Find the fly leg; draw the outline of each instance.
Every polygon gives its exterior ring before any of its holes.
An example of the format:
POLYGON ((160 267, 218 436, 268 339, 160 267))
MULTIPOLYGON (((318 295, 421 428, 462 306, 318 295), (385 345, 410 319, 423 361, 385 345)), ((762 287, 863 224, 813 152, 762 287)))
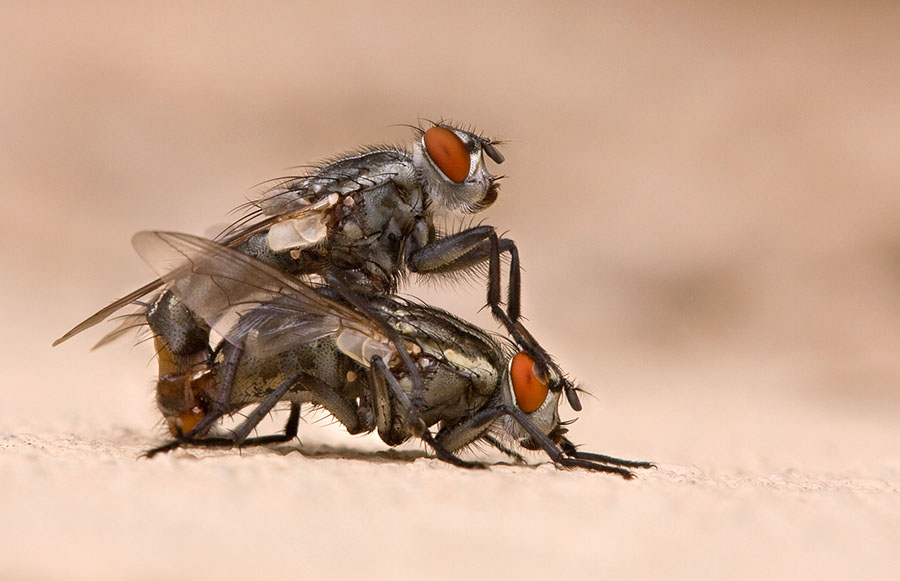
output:
POLYGON ((236 446, 241 447, 288 442, 296 438, 299 424, 301 404, 292 401, 289 417, 282 434, 271 435, 248 438, 250 433, 286 394, 293 387, 300 385, 316 394, 315 403, 322 406, 347 428, 350 434, 360 433, 358 413, 355 406, 340 396, 337 391, 320 380, 308 374, 300 373, 283 382, 256 407, 234 431, 230 438, 204 438, 191 443, 202 445, 221 446, 236 446))
MULTIPOLYGON (((503 409, 499 407, 490 407, 475 412, 460 422, 442 428, 438 433, 436 439, 446 449, 455 451, 463 448, 481 439, 485 440, 493 446, 493 437, 488 434, 494 420, 503 414, 503 409)), ((510 450, 511 456, 523 459, 520 455, 510 450)), ((501 451, 506 452, 504 445, 501 451)))
POLYGON ((566 440, 559 446, 531 422, 524 412, 513 406, 499 405, 478 411, 461 423, 441 431, 438 435, 438 441, 442 443, 449 449, 454 450, 469 444, 475 440, 484 438, 484 434, 494 421, 504 415, 509 416, 527 431, 534 446, 545 451, 556 465, 567 468, 579 468, 616 474, 626 479, 633 479, 635 474, 626 468, 649 468, 655 466, 651 463, 622 460, 603 455, 577 452, 572 444, 566 440))
MULTIPOLYGON (((401 408, 405 410, 411 417, 412 403, 406 393, 381 357, 375 355, 371 361, 372 376, 375 389, 375 405, 378 410, 394 409, 388 401, 382 401, 392 395, 399 403, 401 408)), ((425 427, 419 436, 424 441, 434 450, 438 458, 453 465, 464 468, 485 468, 483 464, 465 461, 459 458, 449 451, 433 437, 429 429, 425 427)), ((390 431, 393 427, 393 423, 386 414, 379 419, 388 421, 386 428, 390 431)), ((376 410, 377 418, 381 412, 376 410)), ((379 433, 381 433, 381 425, 379 425, 379 433)))
POLYGON ((483 440, 493 447, 511 458, 516 462, 522 464, 526 463, 525 459, 522 455, 506 446, 491 435, 486 435, 481 438, 483 440))
MULTIPOLYGON (((520 284, 520 269, 517 248, 512 240, 496 236, 496 230, 491 226, 477 226, 428 242, 419 242, 424 236, 412 237, 406 250, 405 260, 409 269, 413 272, 421 274, 438 274, 470 269, 492 259, 491 237, 497 237, 501 252, 508 252, 511 257, 510 274, 510 286, 508 294, 507 313, 512 320, 517 320, 521 317, 520 284)), ((498 262, 496 276, 496 305, 500 305, 500 276, 498 262)))
POLYGON ((293 440, 297 437, 300 418, 301 404, 292 402, 291 404, 289 416, 284 428, 283 433, 244 439, 240 446, 251 446, 282 443, 286 443, 293 440))
MULTIPOLYGON (((315 376, 305 373, 298 373, 289 388, 299 386, 312 395, 307 401, 324 409, 346 428, 349 434, 357 434, 365 431, 369 428, 360 419, 359 406, 355 399, 341 394, 338 390, 315 376)), ((250 415, 244 423, 235 432, 235 445, 241 446, 249 444, 250 440, 246 439, 249 432, 272 408, 264 409, 261 403, 250 415), (251 423, 251 419, 258 417, 255 422, 251 423), (248 424, 245 430, 244 424, 248 424)), ((276 402, 284 398, 287 390, 282 390, 283 383, 277 390, 268 396, 265 401, 271 400, 276 402)), ((295 406, 299 407, 299 403, 292 402, 292 414, 295 406)), ((297 428, 295 425, 292 432, 296 435, 297 428)), ((292 425, 289 419, 288 426, 292 425)))
POLYGON ((388 445, 395 446, 404 442, 409 436, 409 430, 403 425, 401 407, 411 406, 406 393, 401 390, 391 398, 392 389, 388 383, 387 376, 392 375, 380 357, 373 361, 370 370, 370 378, 371 392, 370 399, 374 414, 375 423, 379 437, 388 445))
POLYGON ((632 479, 636 475, 624 466, 635 468, 648 468, 654 466, 650 463, 625 461, 602 455, 585 453, 583 455, 574 450, 574 445, 559 447, 545 434, 533 424, 525 414, 515 406, 505 405, 500 408, 502 412, 510 416, 524 429, 529 433, 532 443, 546 452, 556 465, 568 468, 580 468, 616 474, 626 479, 632 479))
POLYGON ((239 446, 244 444, 253 445, 290 441, 296 436, 299 420, 300 404, 292 404, 290 415, 283 434, 247 439, 249 434, 297 382, 298 377, 294 376, 285 381, 262 401, 245 419, 229 437, 202 437, 189 433, 182 437, 147 452, 146 457, 151 457, 158 453, 170 451, 185 445, 204 447, 226 447, 239 446))
MULTIPOLYGON (((335 389, 311 375, 301 373, 284 382, 253 410, 234 432, 231 438, 224 438, 221 445, 243 447, 288 442, 297 437, 301 404, 296 402, 291 403, 290 414, 282 434, 271 435, 248 438, 249 434, 287 393, 290 389, 298 384, 315 394, 314 404, 320 405, 335 417, 352 434, 360 433, 366 430, 359 420, 358 406, 340 395, 335 389)), ((203 439, 198 442, 205 446, 211 439, 203 439)), ((220 445, 215 442, 211 445, 220 445)))
POLYGON ((296 436, 299 420, 300 404, 291 403, 291 412, 283 434, 267 436, 262 436, 248 440, 249 434, 272 410, 288 391, 298 383, 299 376, 293 376, 283 382, 258 405, 233 432, 232 437, 228 438, 233 446, 254 445, 259 445, 273 442, 272 438, 276 438, 275 442, 282 442, 289 441, 296 436), (290 431, 294 432, 288 437, 290 431))
POLYGON ((561 378, 567 399, 575 412, 582 409, 575 387, 564 378, 564 374, 557 368, 548 354, 521 322, 521 269, 517 247, 513 241, 499 236, 493 226, 476 226, 417 247, 413 241, 405 259, 410 270, 421 274, 450 272, 472 267, 488 261, 488 283, 487 302, 495 319, 501 322, 515 342, 528 352, 544 372, 553 368, 561 378), (501 285, 501 255, 504 251, 510 255, 506 311, 502 306, 501 285))
POLYGON ((412 398, 407 407, 409 415, 410 428, 414 435, 421 437, 428 430, 420 415, 424 400, 424 386, 418 366, 412 360, 398 332, 385 321, 383 317, 372 308, 363 296, 351 289, 349 284, 336 272, 328 271, 323 275, 327 283, 343 298, 347 301, 361 313, 377 324, 379 328, 391 342, 394 346, 409 375, 412 386, 412 398))
MULTIPOLYGON (((160 452, 170 451, 182 445, 188 445, 206 447, 240 447, 289 442, 297 436, 300 414, 300 403, 292 402, 290 414, 283 433, 249 438, 247 437, 284 397, 292 389, 299 385, 313 394, 311 402, 324 408, 346 427, 349 433, 354 434, 365 431, 365 426, 361 426, 357 405, 341 395, 333 388, 313 376, 303 373, 298 373, 282 383, 261 402, 228 437, 202 437, 202 432, 193 431, 175 440, 148 452, 146 456, 151 457, 160 452)), ((229 381, 230 386, 237 363, 230 359, 225 363, 225 375, 232 371, 229 381)), ((222 395, 224 389, 217 392, 217 400, 222 395)), ((221 418, 223 414, 218 414, 215 419, 221 418)))
POLYGON ((184 443, 189 444, 195 443, 200 440, 202 435, 228 412, 231 398, 231 390, 238 365, 243 352, 243 348, 232 345, 226 357, 222 380, 218 387, 210 411, 192 429, 185 434, 178 434, 175 439, 167 443, 147 451, 144 456, 151 458, 157 454, 171 451, 176 449, 184 443))
POLYGON ((574 458, 594 461, 606 464, 631 468, 640 468, 645 469, 657 467, 654 463, 642 461, 635 461, 627 460, 600 454, 578 451, 573 443, 566 438, 561 438, 560 447, 567 456, 574 458))
POLYGON ((518 322, 521 317, 521 270, 517 248, 512 240, 499 237, 492 226, 477 226, 433 241, 417 248, 410 248, 406 260, 410 270, 419 274, 444 273, 462 270, 489 262, 488 290, 487 301, 495 318, 501 321, 516 342, 527 349, 540 352, 537 360, 550 359, 530 333, 518 322), (500 256, 501 252, 508 252, 510 256, 509 283, 506 312, 502 308, 501 289, 500 256))

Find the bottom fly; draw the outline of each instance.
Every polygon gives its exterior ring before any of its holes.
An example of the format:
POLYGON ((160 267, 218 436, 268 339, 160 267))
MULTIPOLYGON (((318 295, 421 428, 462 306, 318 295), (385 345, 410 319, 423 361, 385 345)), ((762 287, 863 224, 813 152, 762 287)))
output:
POLYGON ((288 441, 295 438, 301 405, 310 404, 326 409, 352 434, 376 431, 385 443, 395 446, 416 435, 426 441, 441 459, 466 468, 483 466, 457 458, 456 452, 480 441, 520 460, 516 447, 545 451, 557 466, 583 468, 633 477, 630 468, 648 468, 654 465, 579 451, 565 435, 567 430, 557 414, 565 380, 552 371, 545 376, 527 353, 442 310, 394 296, 366 296, 368 304, 400 338, 404 354, 371 319, 336 301, 329 287, 313 287, 242 254, 207 240, 184 234, 143 231, 134 238, 137 250, 185 304, 225 338, 207 365, 189 376, 173 373, 161 359, 161 376, 171 375, 173 390, 167 394, 162 381, 158 396, 161 410, 178 438, 151 451, 149 455, 186 445, 229 446, 288 441), (247 436, 279 401, 291 402, 291 413, 284 434, 251 438, 247 436), (252 404, 258 405, 228 438, 205 435, 218 418, 252 404), (423 401, 415 401, 406 361, 410 359, 420 373, 424 387, 423 401), (222 384, 231 386, 225 403, 222 384), (409 421, 411 417, 421 418, 421 426, 409 421))

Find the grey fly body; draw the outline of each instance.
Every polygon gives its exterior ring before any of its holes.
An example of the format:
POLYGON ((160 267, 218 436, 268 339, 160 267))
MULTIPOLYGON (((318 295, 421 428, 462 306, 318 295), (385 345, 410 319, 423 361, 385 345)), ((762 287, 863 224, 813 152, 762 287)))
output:
POLYGON ((175 295, 224 338, 207 365, 191 373, 191 389, 161 405, 167 420, 176 423, 200 416, 209 423, 252 404, 257 406, 228 439, 195 434, 156 448, 151 454, 185 445, 215 446, 284 441, 294 438, 301 405, 308 403, 325 409, 352 434, 376 431, 384 442, 393 447, 416 435, 429 443, 441 459, 466 468, 478 465, 461 460, 455 453, 480 440, 518 458, 515 447, 545 451, 557 465, 609 472, 631 478, 630 468, 646 468, 652 465, 578 451, 568 438, 558 412, 563 382, 553 369, 545 376, 528 353, 440 309, 391 295, 366 295, 367 306, 400 337, 399 345, 391 341, 372 317, 347 304, 333 288, 294 278, 249 256, 209 240, 179 233, 143 232, 134 237, 135 248, 175 295), (290 401, 292 410, 283 435, 248 438, 252 429, 280 401, 290 401), (419 372, 424 390, 417 416, 425 428, 419 430, 412 419, 413 384, 400 348, 419 372), (220 386, 229 381, 228 401, 213 403, 226 395, 220 386))

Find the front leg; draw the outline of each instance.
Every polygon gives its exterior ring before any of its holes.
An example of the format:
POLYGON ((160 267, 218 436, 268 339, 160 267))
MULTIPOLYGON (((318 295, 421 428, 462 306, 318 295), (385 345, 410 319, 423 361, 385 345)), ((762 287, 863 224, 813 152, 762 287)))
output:
MULTIPOLYGON (((398 407, 405 410, 408 417, 412 416, 412 403, 387 365, 379 356, 374 356, 371 362, 371 370, 375 404, 376 408, 386 411, 385 415, 379 418, 379 434, 382 429, 381 423, 386 422, 384 426, 389 432, 393 432, 394 423, 392 413, 398 407), (392 394, 399 406, 393 407, 389 399, 392 394)), ((483 464, 465 461, 457 457, 432 436, 430 431, 426 425, 417 435, 434 450, 439 459, 462 468, 485 468, 483 464)))
POLYGON ((598 454, 584 453, 577 452, 571 442, 563 438, 562 448, 556 444, 547 435, 531 422, 527 415, 515 406, 503 403, 500 407, 503 414, 508 415, 520 425, 531 437, 531 441, 546 452, 556 465, 567 468, 579 468, 616 474, 628 480, 633 479, 635 474, 626 468, 645 468, 656 467, 651 463, 629 461, 598 454))
POLYGON ((650 462, 626 460, 606 455, 579 451, 571 441, 564 437, 560 441, 560 447, 567 456, 584 460, 589 460, 622 467, 647 469, 650 468, 656 468, 655 464, 650 462))
POLYGON ((481 439, 493 447, 512 459, 519 464, 526 464, 525 458, 520 454, 507 446, 490 435, 484 435, 481 439))
POLYGON ((521 294, 520 269, 518 251, 514 241, 498 236, 493 226, 477 226, 428 242, 420 241, 420 238, 412 237, 406 249, 405 260, 410 271, 420 274, 443 274, 472 268, 490 261, 489 288, 488 303, 492 306, 501 304, 500 289, 501 284, 499 262, 493 266, 493 238, 498 239, 499 253, 508 252, 511 258, 507 304, 507 313, 514 322, 521 318, 521 294))
POLYGON ((384 317, 374 310, 364 296, 353 290, 347 280, 341 276, 340 271, 327 271, 322 275, 331 288, 360 312, 378 325, 379 329, 390 340, 408 373, 412 386, 412 399, 408 406, 410 427, 414 435, 419 436, 425 431, 426 427, 419 414, 424 404, 424 386, 418 366, 413 362, 399 333, 387 323, 384 317))
POLYGON ((576 412, 582 409, 574 385, 564 379, 565 375, 555 365, 547 352, 524 326, 521 321, 521 269, 517 247, 513 241, 499 236, 493 226, 477 226, 418 246, 420 238, 413 236, 407 249, 406 262, 411 271, 422 274, 435 274, 457 271, 488 262, 488 281, 487 302, 495 319, 499 320, 516 343, 529 353, 545 374, 552 368, 562 380, 563 387, 568 401, 576 412), (510 255, 506 310, 502 308, 501 286, 501 255, 504 251, 510 255))
POLYGON ((498 236, 493 226, 477 226, 417 246, 415 236, 407 249, 406 263, 411 271, 420 274, 440 274, 463 270, 488 262, 489 266, 487 301, 495 317, 499 319, 518 343, 524 347, 535 346, 542 351, 532 336, 518 322, 521 317, 521 270, 518 251, 514 241, 498 236), (504 251, 510 255, 509 281, 506 312, 502 310, 500 256, 504 251))
POLYGON ((626 479, 632 479, 635 475, 627 468, 646 468, 655 467, 651 463, 629 461, 598 454, 578 452, 570 442, 563 437, 561 445, 557 445, 553 440, 531 422, 527 415, 516 407, 506 404, 501 404, 477 411, 460 423, 441 430, 437 436, 438 441, 450 450, 456 450, 480 439, 486 440, 491 437, 488 431, 493 423, 503 416, 509 416, 525 430, 537 447, 545 451, 556 465, 565 468, 579 468, 616 474, 626 479))

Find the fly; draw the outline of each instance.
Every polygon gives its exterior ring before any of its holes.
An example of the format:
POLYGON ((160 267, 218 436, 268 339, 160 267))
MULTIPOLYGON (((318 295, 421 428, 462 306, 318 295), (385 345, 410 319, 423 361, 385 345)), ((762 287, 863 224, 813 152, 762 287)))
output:
POLYGON ((206 420, 209 426, 223 415, 253 404, 258 404, 230 438, 205 437, 201 434, 181 438, 151 451, 150 455, 185 445, 241 445, 289 440, 295 437, 301 404, 311 404, 326 409, 352 434, 376 431, 385 443, 396 446, 413 436, 421 436, 443 460, 465 467, 479 466, 459 459, 455 452, 482 441, 514 457, 521 458, 511 447, 544 450, 560 467, 578 467, 633 477, 630 468, 647 468, 653 465, 578 451, 568 438, 558 413, 564 379, 553 370, 544 375, 529 354, 444 311, 392 295, 368 295, 368 307, 400 337, 400 343, 391 342, 372 318, 341 302, 340 295, 328 286, 314 287, 232 249, 186 234, 144 231, 135 236, 134 246, 172 291, 224 338, 207 367, 192 375, 190 391, 167 411, 168 422, 206 420), (278 401, 291 401, 291 412, 284 434, 248 439, 250 432, 278 401), (424 390, 419 410, 412 409, 413 386, 405 359, 409 360, 420 373, 424 390), (218 406, 210 404, 224 395, 220 386, 230 380, 229 400, 218 406), (415 410, 426 429, 418 431, 412 418, 415 410), (218 295, 210 297, 210 287, 218 288, 218 295))

